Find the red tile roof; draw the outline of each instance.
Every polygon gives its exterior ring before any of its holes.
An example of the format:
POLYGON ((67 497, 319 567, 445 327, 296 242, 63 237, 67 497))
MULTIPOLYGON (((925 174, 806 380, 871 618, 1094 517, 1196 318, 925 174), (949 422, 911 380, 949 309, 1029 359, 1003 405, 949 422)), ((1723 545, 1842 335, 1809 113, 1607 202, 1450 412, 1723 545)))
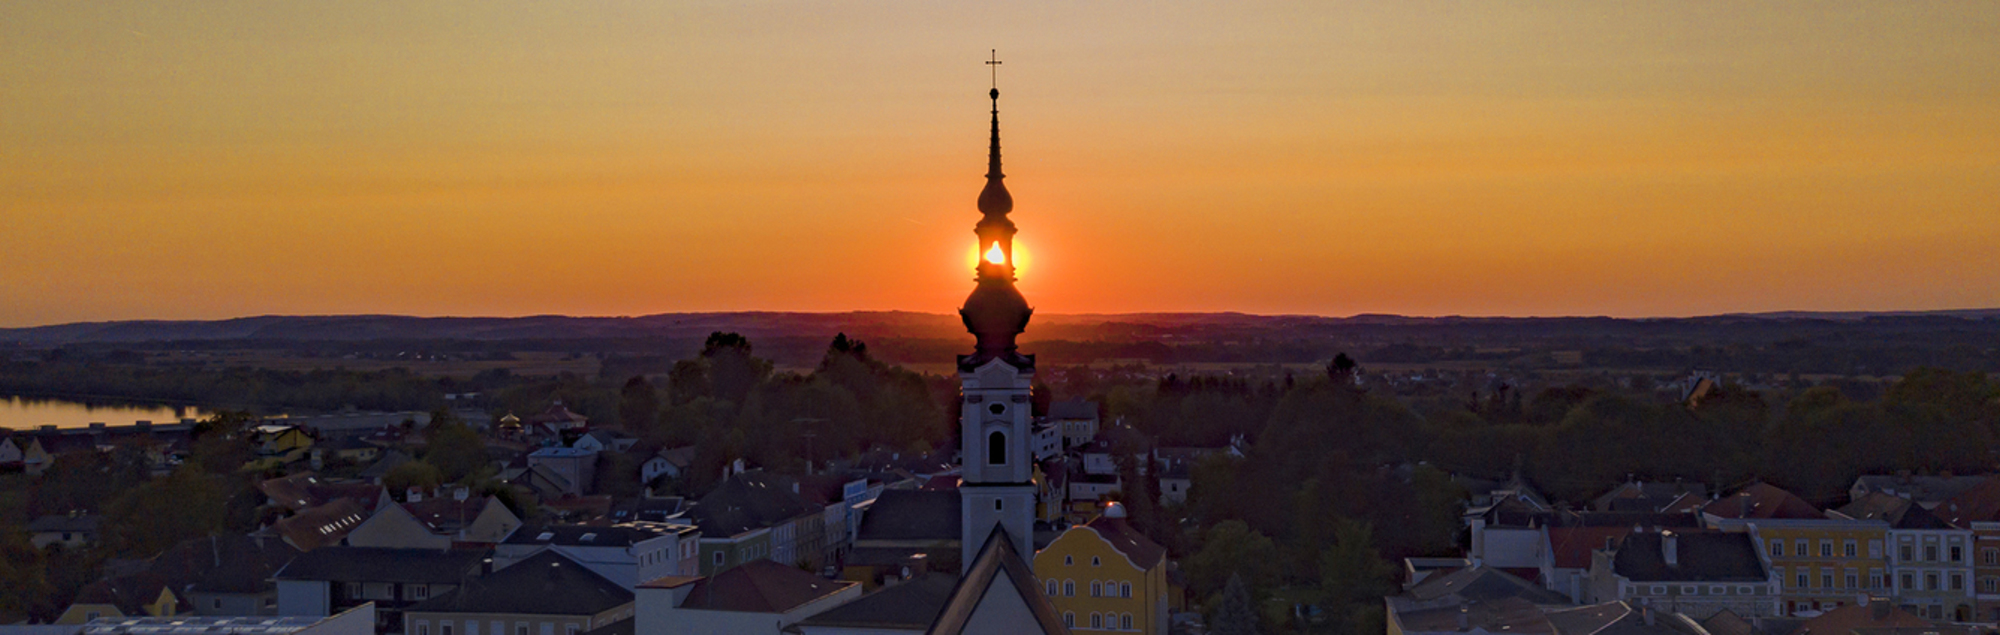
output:
POLYGON ((1984 522, 2000 520, 2000 477, 1989 476, 1977 485, 1941 503, 1932 511, 1936 516, 1957 527, 1968 528, 1972 522, 1984 522))
POLYGON ((1822 519, 1826 517, 1824 513, 1807 501, 1783 489, 1764 483, 1756 483, 1732 495, 1715 500, 1702 508, 1702 513, 1728 519, 1822 519))
POLYGON ((1632 532, 1632 527, 1615 526, 1611 527, 1549 527, 1548 531, 1555 568, 1574 569, 1589 569, 1593 550, 1604 548, 1607 538, 1619 543, 1632 532))
POLYGON ((681 604, 681 608, 762 613, 782 613, 853 586, 858 582, 829 580, 791 566, 768 560, 756 560, 727 570, 715 576, 698 581, 681 604))
POLYGON ((1130 526, 1126 519, 1102 515, 1083 526, 1093 531, 1115 549, 1129 558, 1143 570, 1149 570, 1164 560, 1165 549, 1130 526))

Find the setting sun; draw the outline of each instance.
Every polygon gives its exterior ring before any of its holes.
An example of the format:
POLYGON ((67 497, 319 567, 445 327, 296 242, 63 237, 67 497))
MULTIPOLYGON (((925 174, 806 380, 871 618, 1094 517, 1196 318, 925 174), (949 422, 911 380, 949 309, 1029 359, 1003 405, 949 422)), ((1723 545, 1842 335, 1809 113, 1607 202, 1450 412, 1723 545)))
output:
POLYGON ((995 243, 986 253, 985 257, 987 261, 993 264, 1005 264, 1005 256, 999 244, 995 243))

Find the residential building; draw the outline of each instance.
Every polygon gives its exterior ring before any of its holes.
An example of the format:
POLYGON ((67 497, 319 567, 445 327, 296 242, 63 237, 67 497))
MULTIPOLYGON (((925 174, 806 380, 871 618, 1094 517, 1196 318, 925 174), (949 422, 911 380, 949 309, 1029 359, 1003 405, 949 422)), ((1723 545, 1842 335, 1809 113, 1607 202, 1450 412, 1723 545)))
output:
POLYGON ((1070 399, 1050 403, 1046 420, 1057 428, 1066 447, 1074 447, 1083 445, 1095 439, 1100 429, 1100 416, 1098 404, 1094 402, 1076 399, 1070 399))
POLYGON ((1590 576, 1591 602, 1625 601, 1705 619, 1725 609, 1741 616, 1767 617, 1779 614, 1780 588, 1750 533, 1663 530, 1636 532, 1625 537, 1615 549, 1595 551, 1590 576))
POLYGON ((305 459, 315 440, 307 430, 298 426, 283 424, 263 424, 252 429, 251 438, 255 455, 249 466, 255 469, 268 469, 305 459))
POLYGON ((74 635, 374 635, 377 617, 372 604, 364 604, 330 616, 309 617, 175 616, 145 617, 102 617, 83 625, 74 635))
POLYGON ((1034 557, 1034 570, 1050 603, 1071 622, 1073 631, 1139 632, 1162 635, 1168 631, 1168 607, 1171 591, 1167 582, 1165 550, 1129 525, 1122 504, 1110 503, 1099 518, 1065 531, 1034 557))
POLYGON ((675 448, 664 448, 655 453, 640 465, 640 484, 645 485, 653 484, 658 478, 678 479, 683 477, 692 464, 695 454, 696 446, 683 446, 675 448))
POLYGON ((1553 633, 1542 610, 1574 606, 1567 597, 1549 591, 1528 580, 1489 566, 1474 565, 1453 570, 1435 572, 1409 587, 1403 594, 1384 597, 1387 632, 1393 635, 1436 632, 1442 630, 1471 633, 1476 627, 1490 633, 1553 633))
POLYGON ((878 589, 850 602, 796 623, 790 628, 801 635, 923 635, 942 610, 958 581, 957 576, 946 573, 930 573, 878 589))
POLYGON ((1973 561, 1973 531, 1952 526, 1910 499, 1876 490, 1829 514, 1835 516, 1865 520, 1879 520, 1887 523, 1888 594, 1904 609, 1933 620, 1973 621, 1977 605, 1973 561))
POLYGON ((1885 551, 1888 523, 1881 520, 1861 520, 1831 517, 1797 496, 1766 483, 1756 483, 1735 494, 1715 500, 1702 508, 1703 523, 1712 528, 1751 535, 1767 558, 1772 576, 1782 584, 1781 615, 1809 617, 1820 612, 1853 603, 1859 593, 1889 593, 1889 565, 1885 551))
POLYGON ((279 616, 326 616, 371 602, 377 606, 378 633, 403 633, 402 609, 455 589, 483 573, 482 561, 488 556, 486 551, 464 550, 452 551, 335 546, 318 548, 300 555, 273 576, 276 581, 279 616))
POLYGON ((1970 626, 1943 624, 1896 607, 1886 598, 1873 598, 1863 595, 1858 597, 1856 603, 1831 610, 1803 622, 1791 632, 1797 635, 1896 635, 1904 634, 1941 635, 1971 635, 1981 630, 1970 626))
POLYGON ((583 496, 594 492, 595 468, 599 452, 586 449, 561 447, 545 447, 528 454, 529 469, 546 469, 561 478, 561 489, 559 493, 574 496, 583 496))
POLYGON ((1970 530, 1973 536, 1972 548, 1976 622, 2000 622, 2000 477, 1989 476, 1974 486, 1948 499, 1932 510, 1935 515, 1955 527, 1970 530))
POLYGON ((769 559, 792 565, 804 562, 817 569, 824 535, 822 510, 809 505, 799 494, 797 483, 768 473, 757 471, 732 474, 699 501, 688 514, 700 532, 700 571, 705 575, 714 575, 728 568, 756 560, 769 559))
POLYGON ((103 618, 152 617, 171 617, 191 614, 192 607, 187 600, 175 591, 171 579, 148 570, 131 574, 107 578, 90 583, 80 589, 71 604, 53 623, 61 625, 79 625, 103 618))
POLYGON ((669 576, 642 583, 636 591, 635 632, 650 635, 723 635, 758 634, 779 635, 786 627, 861 597, 861 586, 855 582, 827 580, 789 565, 765 560, 757 560, 728 568, 712 576, 669 576))
POLYGON ((696 574, 698 532, 693 526, 643 522, 628 522, 610 526, 588 525, 552 525, 519 531, 494 548, 493 561, 496 570, 509 568, 544 553, 556 553, 602 577, 630 589, 641 582, 668 576, 688 576, 696 574))
POLYGON ((72 513, 63 515, 48 515, 39 517, 27 524, 24 529, 31 534, 30 542, 35 548, 44 549, 52 545, 61 545, 66 548, 76 548, 86 546, 96 542, 102 517, 94 514, 72 513))
POLYGON ((633 617, 634 606, 631 588, 607 579, 553 551, 543 551, 504 569, 498 570, 403 609, 401 631, 407 635, 575 635, 633 617))
POLYGON ((1878 492, 1908 499, 1927 509, 1931 509, 1977 486, 1989 477, 1983 476, 1957 476, 1948 474, 1936 476, 1914 475, 1905 473, 1894 475, 1864 475, 1857 477, 1849 490, 1849 500, 1858 500, 1872 493, 1878 492))

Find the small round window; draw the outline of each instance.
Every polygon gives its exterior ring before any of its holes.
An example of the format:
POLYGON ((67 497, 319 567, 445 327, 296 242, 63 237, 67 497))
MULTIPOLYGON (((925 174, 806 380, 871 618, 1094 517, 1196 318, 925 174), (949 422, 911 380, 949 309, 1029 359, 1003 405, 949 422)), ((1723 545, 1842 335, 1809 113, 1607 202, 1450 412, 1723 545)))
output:
POLYGON ((991 413, 997 415, 1003 414, 1007 407, 1001 403, 993 403, 988 408, 991 413))

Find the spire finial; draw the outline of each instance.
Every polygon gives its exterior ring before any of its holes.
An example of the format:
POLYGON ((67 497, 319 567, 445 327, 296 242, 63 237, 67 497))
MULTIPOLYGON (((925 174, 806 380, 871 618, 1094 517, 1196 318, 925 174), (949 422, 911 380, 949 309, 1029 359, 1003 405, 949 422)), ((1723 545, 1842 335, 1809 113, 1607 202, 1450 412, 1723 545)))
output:
POLYGON ((997 100, 998 93, 997 88, 997 66, 1003 63, 997 59, 997 49, 990 49, 990 56, 989 60, 985 62, 989 67, 991 71, 991 95, 993 99, 997 100))

